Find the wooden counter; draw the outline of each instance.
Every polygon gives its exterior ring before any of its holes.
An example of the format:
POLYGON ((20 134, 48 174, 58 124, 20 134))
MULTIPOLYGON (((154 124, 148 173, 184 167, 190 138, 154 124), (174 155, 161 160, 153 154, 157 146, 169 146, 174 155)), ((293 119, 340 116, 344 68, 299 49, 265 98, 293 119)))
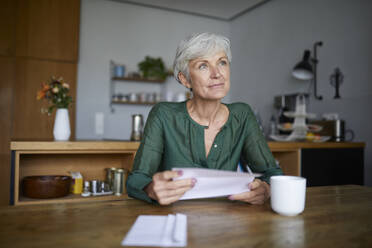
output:
POLYGON ((269 201, 262 205, 253 205, 231 201, 225 198, 180 201, 170 206, 153 205, 134 199, 119 201, 87 203, 0 207, 0 246, 16 248, 33 247, 64 247, 84 247, 97 248, 106 247, 119 248, 121 242, 139 215, 164 215, 182 213, 187 215, 188 228, 187 247, 205 248, 258 247, 267 248, 310 247, 356 247, 367 248, 372 247, 372 188, 360 186, 329 186, 307 188, 305 211, 296 217, 286 217, 278 215, 271 210, 269 201))
MULTIPOLYGON (((82 173, 85 180, 91 180, 96 179, 101 180, 105 180, 105 168, 114 167, 130 170, 132 165, 135 154, 139 146, 139 142, 111 141, 78 141, 64 142, 42 141, 15 141, 11 143, 12 156, 11 179, 11 196, 10 203, 15 205, 48 203, 61 202, 68 202, 102 200, 124 199, 128 196, 117 197, 109 196, 92 198, 84 198, 72 195, 63 198, 48 200, 39 200, 27 199, 23 197, 20 189, 22 180, 25 176, 36 175, 69 175, 69 171, 78 171, 82 173)), ((306 142, 268 142, 269 147, 286 175, 292 175, 301 176, 303 171, 302 161, 303 159, 302 150, 307 149, 345 149, 364 148, 365 144, 361 143, 341 142, 343 143, 329 142, 324 143, 306 142)))
POLYGON ((277 142, 269 141, 268 144, 271 150, 274 151, 284 150, 299 149, 310 148, 314 149, 339 148, 364 148, 366 143, 362 142, 277 142))
MULTIPOLYGON (((140 142, 120 141, 73 141, 65 142, 43 141, 12 141, 11 144, 11 150, 76 150, 74 151, 83 150, 137 150, 139 146, 140 142)), ((274 151, 289 150, 307 148, 361 148, 365 147, 365 142, 277 142, 269 141, 268 144, 271 150, 274 151)))

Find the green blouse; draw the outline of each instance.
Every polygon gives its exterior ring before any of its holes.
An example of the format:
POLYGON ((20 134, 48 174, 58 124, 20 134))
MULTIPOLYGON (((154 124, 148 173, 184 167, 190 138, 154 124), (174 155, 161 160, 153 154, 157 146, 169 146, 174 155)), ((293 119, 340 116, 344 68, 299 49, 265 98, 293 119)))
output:
POLYGON ((133 169, 130 174, 127 181, 127 191, 129 196, 151 202, 153 202, 142 189, 152 181, 152 177, 156 172, 168 170, 177 167, 192 167, 218 169, 223 170, 236 171, 241 156, 249 165, 253 172, 263 173, 262 180, 269 182, 270 176, 282 174, 282 170, 277 166, 274 158, 259 127, 255 117, 249 105, 242 103, 225 104, 229 110, 229 116, 227 121, 216 137, 207 158, 206 156, 204 141, 204 130, 206 127, 195 122, 189 115, 186 106, 186 102, 176 103, 163 102, 155 105, 150 112, 145 126, 143 138, 134 160, 133 169))

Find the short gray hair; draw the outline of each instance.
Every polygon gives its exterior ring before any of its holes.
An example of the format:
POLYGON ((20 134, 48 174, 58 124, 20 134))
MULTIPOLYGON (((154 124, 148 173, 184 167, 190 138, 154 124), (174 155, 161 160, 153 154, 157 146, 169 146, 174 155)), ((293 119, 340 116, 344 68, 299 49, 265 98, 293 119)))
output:
POLYGON ((177 81, 180 82, 178 76, 180 71, 189 81, 190 79, 188 64, 192 59, 202 58, 220 51, 224 51, 228 59, 229 63, 231 63, 232 55, 231 57, 230 40, 226 37, 211 33, 198 33, 192 35, 181 41, 178 46, 173 66, 174 76, 177 81))

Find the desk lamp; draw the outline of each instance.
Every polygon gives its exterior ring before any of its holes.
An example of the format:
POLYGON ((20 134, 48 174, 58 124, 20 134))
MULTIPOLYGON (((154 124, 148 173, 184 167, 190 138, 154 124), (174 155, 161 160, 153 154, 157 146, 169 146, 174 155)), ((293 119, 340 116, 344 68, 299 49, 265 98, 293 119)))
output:
POLYGON ((318 62, 317 55, 317 47, 323 45, 323 42, 319 41, 315 43, 314 44, 313 49, 313 53, 314 57, 312 59, 310 55, 311 54, 310 50, 305 50, 304 53, 303 59, 295 66, 292 72, 292 75, 296 78, 302 80, 308 80, 312 79, 314 83, 314 95, 315 99, 321 100, 324 98, 323 97, 319 95, 318 97, 317 92, 317 65, 319 61, 318 62))

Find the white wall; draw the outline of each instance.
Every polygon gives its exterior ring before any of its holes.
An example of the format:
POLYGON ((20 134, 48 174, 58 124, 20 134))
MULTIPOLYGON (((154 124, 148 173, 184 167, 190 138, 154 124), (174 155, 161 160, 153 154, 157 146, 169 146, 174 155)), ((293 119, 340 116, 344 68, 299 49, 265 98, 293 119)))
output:
POLYGON ((319 101, 312 98, 310 102, 310 111, 320 114, 328 112, 338 112, 342 119, 346 120, 347 128, 353 129, 356 135, 356 140, 366 142, 367 146, 365 150, 365 181, 367 185, 372 185, 372 127, 372 81, 371 77, 372 59, 372 1, 360 0, 355 1, 343 0, 314 0, 310 1, 302 0, 273 0, 235 20, 231 24, 231 33, 234 59, 232 70, 232 82, 236 85, 232 86, 231 99, 247 102, 258 109, 263 120, 267 123, 274 110, 272 105, 274 95, 304 91, 308 89, 308 83, 299 81, 291 77, 291 69, 301 58, 305 49, 312 49, 313 43, 319 40, 323 41, 324 45, 318 49, 318 57, 320 61, 318 67, 318 94, 322 94, 325 100, 319 101), (329 78, 335 67, 340 67, 345 77, 340 90, 342 99, 337 100, 333 99, 334 89, 329 82, 329 78))
MULTIPOLYGON (((133 106, 123 105, 115 106, 115 112, 111 113, 109 108, 110 96, 109 77, 110 79, 109 66, 110 59, 125 64, 128 71, 138 71, 137 64, 147 55, 154 57, 162 57, 167 67, 171 67, 178 43, 188 35, 197 32, 207 31, 214 32, 229 36, 229 24, 226 22, 161 10, 110 1, 94 0, 81 0, 80 54, 78 72, 77 112, 76 121, 76 139, 129 139, 131 128, 131 114, 140 113, 146 118, 151 106, 133 106), (95 112, 104 112, 104 136, 95 134, 95 112)), ((125 94, 129 92, 159 92, 170 91, 174 93, 186 91, 170 76, 164 85, 144 83, 116 83, 116 90, 125 94)))

